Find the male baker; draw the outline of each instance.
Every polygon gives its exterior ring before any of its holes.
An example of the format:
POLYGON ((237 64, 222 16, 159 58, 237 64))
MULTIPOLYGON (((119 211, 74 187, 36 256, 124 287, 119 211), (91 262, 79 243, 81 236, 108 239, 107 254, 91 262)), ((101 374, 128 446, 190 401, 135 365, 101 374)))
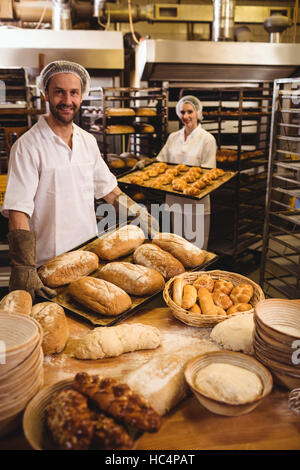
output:
MULTIPOLYGON (((94 198, 103 198, 118 210, 125 205, 128 212, 138 205, 118 188, 116 177, 110 172, 102 158, 95 138, 72 121, 79 110, 82 100, 88 96, 90 85, 90 75, 80 64, 66 61, 56 61, 47 65, 42 71, 38 79, 38 85, 49 104, 49 114, 40 117, 39 121, 16 141, 11 149, 7 185, 3 208, 3 215, 9 218, 9 229, 8 238, 12 269, 9 285, 9 290, 23 289, 29 291, 34 300, 35 293, 55 296, 56 292, 44 286, 37 273, 37 268, 48 260, 85 242, 97 234, 97 227, 94 204, 94 198)), ((150 228, 158 231, 158 222, 143 208, 139 207, 138 215, 141 227, 149 232, 150 228)))

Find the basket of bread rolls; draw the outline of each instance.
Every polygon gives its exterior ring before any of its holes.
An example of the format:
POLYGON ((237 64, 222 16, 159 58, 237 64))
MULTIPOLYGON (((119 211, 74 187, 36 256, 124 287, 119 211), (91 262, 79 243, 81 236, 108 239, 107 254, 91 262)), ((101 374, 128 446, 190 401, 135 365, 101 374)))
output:
POLYGON ((191 326, 204 327, 210 327, 230 317, 244 312, 253 313, 255 305, 265 298, 261 287, 252 280, 237 273, 230 272, 219 270, 207 271, 186 272, 170 279, 166 284, 163 293, 164 300, 176 318, 186 324, 191 326))

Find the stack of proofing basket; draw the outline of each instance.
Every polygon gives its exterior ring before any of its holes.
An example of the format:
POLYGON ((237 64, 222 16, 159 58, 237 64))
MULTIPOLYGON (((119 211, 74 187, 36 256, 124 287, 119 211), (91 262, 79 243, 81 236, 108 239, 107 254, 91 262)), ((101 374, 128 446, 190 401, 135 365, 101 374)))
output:
POLYGON ((253 295, 250 302, 253 308, 246 313, 254 313, 254 308, 259 302, 265 298, 262 290, 259 285, 250 279, 239 274, 220 270, 214 270, 212 271, 207 271, 187 272, 171 278, 166 284, 164 289, 163 296, 166 303, 171 310, 173 314, 177 319, 190 326, 201 327, 211 327, 218 323, 223 321, 235 315, 241 314, 242 312, 235 313, 229 316, 225 315, 207 315, 192 313, 180 307, 172 300, 173 292, 173 284, 175 279, 179 277, 183 277, 186 284, 192 284, 195 280, 204 275, 208 275, 215 280, 219 279, 229 281, 235 286, 242 284, 250 284, 253 288, 253 295))
POLYGON ((39 391, 43 384, 43 363, 42 336, 42 331, 38 322, 32 318, 21 314, 7 313, 1 310, 0 315, 0 438, 14 429, 21 423, 21 416, 24 409, 33 396, 39 391))

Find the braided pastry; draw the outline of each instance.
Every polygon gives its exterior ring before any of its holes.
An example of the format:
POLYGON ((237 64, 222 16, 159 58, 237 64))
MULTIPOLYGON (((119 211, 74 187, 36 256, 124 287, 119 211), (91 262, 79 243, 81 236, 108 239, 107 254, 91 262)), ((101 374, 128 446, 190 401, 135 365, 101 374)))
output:
POLYGON ((174 179, 172 183, 172 187, 175 191, 179 191, 181 192, 187 187, 187 183, 186 182, 179 179, 174 179))
POLYGON ((201 190, 205 188, 206 187, 206 183, 204 182, 201 179, 197 180, 197 181, 193 183, 193 187, 194 187, 201 190))
POLYGON ((193 183, 199 178, 193 174, 190 174, 189 171, 186 175, 181 178, 184 181, 188 183, 193 183))
POLYGON ((242 312, 250 310, 253 308, 251 304, 243 303, 237 303, 239 304, 235 304, 228 309, 226 313, 228 314, 226 315, 230 315, 234 313, 242 312))
POLYGON ((200 194, 201 192, 201 190, 194 186, 189 186, 191 187, 186 187, 183 191, 184 194, 187 195, 193 195, 195 196, 200 194))
POLYGON ((130 182, 134 184, 139 184, 139 185, 143 184, 144 179, 143 181, 142 177, 138 176, 133 176, 130 178, 130 182))
POLYGON ((193 282, 193 286, 195 286, 198 290, 198 288, 203 287, 207 288, 209 292, 212 292, 214 288, 214 285, 215 281, 208 275, 203 275, 199 277, 193 282))
POLYGON ((165 174, 160 177, 161 179, 160 178, 161 183, 165 185, 166 184, 170 184, 172 182, 173 178, 173 176, 169 174, 165 174))
POLYGON ((96 447, 97 450, 127 450, 132 448, 134 443, 133 439, 128 433, 124 426, 118 423, 113 419, 98 411, 96 411, 92 414, 94 422, 94 430, 92 447, 96 447))
POLYGON ((175 167, 178 171, 183 172, 185 172, 189 170, 189 167, 187 165, 183 164, 180 164, 175 167))
POLYGON ((157 169, 150 169, 145 172, 147 176, 148 175, 150 177, 155 177, 159 175, 159 171, 158 173, 157 169))
POLYGON ((216 280, 214 286, 214 292, 219 291, 220 291, 228 295, 230 294, 234 286, 233 285, 230 281, 219 279, 220 280, 216 280))
POLYGON ((252 286, 249 284, 241 283, 241 284, 233 288, 232 293, 231 291, 230 297, 234 304, 243 303, 247 304, 249 303, 254 291, 252 286))
POLYGON ((215 305, 224 309, 225 311, 233 305, 233 303, 229 296, 226 294, 220 291, 216 291, 212 293, 213 299, 215 305))
POLYGON ((196 176, 199 177, 204 173, 204 170, 200 167, 193 167, 189 169, 188 173, 196 176))
POLYGON ((63 389, 55 395, 46 409, 46 422, 55 443, 60 450, 88 450, 92 439, 94 427, 94 423, 92 419, 92 414, 88 407, 87 398, 76 390, 68 389, 63 389))
POLYGON ((153 409, 142 396, 131 390, 128 385, 120 382, 116 379, 112 378, 106 378, 96 375, 91 376, 84 372, 76 373, 72 385, 75 389, 88 396, 101 410, 106 412, 118 421, 132 426, 140 430, 151 432, 156 432, 160 428, 161 422, 161 418, 153 409))

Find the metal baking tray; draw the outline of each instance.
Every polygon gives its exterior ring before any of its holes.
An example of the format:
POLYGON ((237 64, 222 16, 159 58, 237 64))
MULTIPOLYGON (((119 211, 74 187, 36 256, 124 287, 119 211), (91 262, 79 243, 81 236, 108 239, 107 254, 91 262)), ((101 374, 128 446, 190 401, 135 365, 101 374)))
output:
MULTIPOLYGON (((143 182, 143 184, 137 184, 130 181, 132 176, 140 174, 142 170, 132 170, 118 178, 118 183, 121 188, 132 187, 148 189, 152 191, 157 191, 161 193, 166 193, 175 195, 179 195, 185 198, 191 199, 200 200, 214 191, 233 178, 237 173, 236 171, 225 171, 225 174, 212 182, 211 184, 207 186, 201 191, 199 195, 186 195, 182 192, 174 190, 171 184, 167 184, 160 188, 154 188, 153 183, 160 175, 156 177, 152 177, 148 180, 143 182)), ((157 163, 157 161, 144 166, 148 171, 151 167, 157 163)), ((168 169, 173 167, 177 165, 168 163, 168 169)), ((203 168, 205 174, 211 169, 203 168)), ((182 177, 184 174, 182 172, 182 177)))
MULTIPOLYGON (((113 316, 113 317, 102 315, 87 308, 76 302, 70 295, 67 290, 68 285, 56 288, 58 295, 51 299, 46 299, 58 304, 64 308, 66 312, 76 316, 96 327, 105 326, 112 326, 127 318, 135 313, 146 304, 162 293, 162 290, 151 296, 144 297, 131 295, 132 305, 130 309, 117 316, 113 316)), ((73 250, 78 249, 88 250, 92 252, 99 238, 106 236, 116 230, 116 226, 114 228, 107 231, 81 245, 73 250)), ((210 252, 206 252, 206 257, 204 263, 192 270, 195 271, 199 269, 204 270, 218 259, 218 255, 210 252)), ((99 268, 89 275, 96 278, 100 270, 104 265, 109 263, 109 261, 99 260, 99 268)), ((124 261, 133 263, 133 255, 131 254, 113 261, 124 261)), ((145 241, 145 243, 152 243, 149 241, 145 241)))

